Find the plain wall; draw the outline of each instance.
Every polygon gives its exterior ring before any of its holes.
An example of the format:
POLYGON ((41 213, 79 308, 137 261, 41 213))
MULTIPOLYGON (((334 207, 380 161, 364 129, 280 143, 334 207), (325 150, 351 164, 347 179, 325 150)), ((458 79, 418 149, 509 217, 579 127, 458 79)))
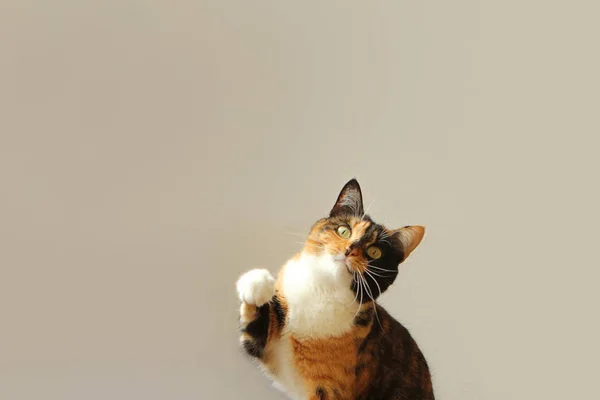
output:
POLYGON ((431 364, 438 399, 589 399, 597 395, 599 322, 598 203, 600 78, 598 4, 590 1, 359 1, 299 2, 266 1, 2 0, 0 12, 0 399, 283 399, 238 348, 235 281, 241 273, 257 265, 274 271, 300 247, 301 234, 328 212, 345 181, 358 177, 373 218, 392 227, 421 223, 428 228, 424 242, 403 266, 396 284, 382 297, 382 304, 411 330, 431 364))

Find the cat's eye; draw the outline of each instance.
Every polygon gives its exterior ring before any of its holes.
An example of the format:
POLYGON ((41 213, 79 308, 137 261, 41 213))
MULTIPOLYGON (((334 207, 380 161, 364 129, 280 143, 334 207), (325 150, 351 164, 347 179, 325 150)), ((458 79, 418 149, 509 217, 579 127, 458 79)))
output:
POLYGON ((381 258, 382 254, 382 252, 378 247, 372 246, 367 249, 367 255, 372 259, 377 259, 381 258))
POLYGON ((337 228, 337 232, 339 236, 345 239, 349 239, 351 235, 351 231, 349 227, 345 226, 341 226, 337 228))

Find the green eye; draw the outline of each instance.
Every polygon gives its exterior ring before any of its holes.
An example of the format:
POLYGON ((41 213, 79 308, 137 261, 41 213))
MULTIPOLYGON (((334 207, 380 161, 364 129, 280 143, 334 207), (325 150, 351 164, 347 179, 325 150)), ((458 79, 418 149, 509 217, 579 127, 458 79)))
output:
POLYGON ((382 256, 382 252, 378 247, 372 246, 367 249, 367 255, 372 259, 378 259, 382 256))
POLYGON ((349 239, 351 235, 351 231, 349 227, 343 226, 341 226, 337 228, 337 232, 339 235, 341 237, 345 239, 349 239))

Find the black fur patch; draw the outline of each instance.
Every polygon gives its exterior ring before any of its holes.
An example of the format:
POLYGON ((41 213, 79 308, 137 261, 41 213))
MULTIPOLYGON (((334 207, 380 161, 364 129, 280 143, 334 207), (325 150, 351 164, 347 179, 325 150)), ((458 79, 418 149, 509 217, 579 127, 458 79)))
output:
POLYGON ((330 216, 334 216, 344 214, 352 215, 361 217, 364 213, 361 189, 356 179, 351 179, 342 189, 335 204, 330 213, 330 216))
POLYGON ((368 308, 368 309, 361 312, 356 316, 354 320, 354 324, 358 326, 368 326, 371 321, 373 317, 373 310, 372 308, 368 308))
POLYGON ((365 367, 369 367, 370 366, 364 363, 357 363, 354 370, 355 376, 361 375, 360 374, 365 367))
POLYGON ((325 390, 321 387, 318 387, 316 391, 316 395, 317 395, 319 400, 324 400, 327 398, 327 394, 325 390))
POLYGON ((264 350, 264 347, 259 346, 254 340, 245 340, 243 343, 244 350, 245 350, 247 354, 253 357, 257 358, 261 358, 263 354, 264 350))
POLYGON ((272 298, 271 303, 272 308, 273 306, 273 311, 275 315, 278 326, 279 330, 280 329, 284 326, 286 317, 286 311, 282 306, 278 296, 276 295, 272 298))
POLYGON ((434 396, 431 384, 429 370, 425 359, 408 331, 381 307, 377 305, 377 312, 382 322, 383 330, 377 322, 373 324, 369 333, 359 347, 359 354, 369 354, 367 365, 360 362, 354 367, 356 375, 363 374, 366 368, 376 368, 369 388, 357 395, 357 400, 392 399, 408 399, 433 400, 434 396), (376 359, 376 365, 370 364, 376 359))
POLYGON ((380 324, 376 323, 375 323, 373 324, 372 324, 371 328, 368 334, 362 342, 358 348, 358 353, 362 353, 366 351, 369 344, 374 341, 378 341, 380 336, 382 332, 381 329, 380 324))
POLYGON ((267 303, 257 309, 257 315, 256 319, 250 322, 242 331, 252 337, 252 340, 245 340, 243 343, 244 348, 249 355, 253 357, 261 358, 262 356, 267 342, 269 326, 270 305, 267 303))

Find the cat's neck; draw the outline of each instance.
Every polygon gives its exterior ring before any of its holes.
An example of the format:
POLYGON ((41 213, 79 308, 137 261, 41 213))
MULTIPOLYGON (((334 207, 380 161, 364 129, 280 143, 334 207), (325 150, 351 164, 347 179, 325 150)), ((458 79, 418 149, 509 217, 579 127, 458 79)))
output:
POLYGON ((290 332, 297 336, 313 338, 328 336, 337 336, 342 335, 351 329, 360 303, 355 294, 351 291, 352 277, 341 263, 328 255, 315 255, 304 251, 286 264, 280 277, 281 281, 281 289, 289 307, 287 327, 290 332))

